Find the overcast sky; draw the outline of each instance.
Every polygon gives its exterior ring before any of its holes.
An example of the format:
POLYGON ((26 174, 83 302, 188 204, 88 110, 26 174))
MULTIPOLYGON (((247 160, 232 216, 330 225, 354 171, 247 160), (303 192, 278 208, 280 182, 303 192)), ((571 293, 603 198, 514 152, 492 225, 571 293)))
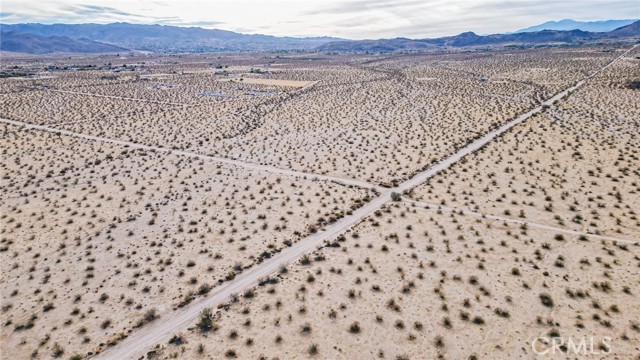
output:
POLYGON ((293 36, 334 36, 352 39, 402 37, 421 38, 454 35, 467 30, 482 34, 513 31, 547 21, 569 18, 585 21, 611 19, 627 19, 640 18, 640 0, 473 0, 353 0, 349 1, 317 0, 284 1, 254 0, 219 1, 137 0, 125 1, 119 0, 1 0, 0 5, 0 23, 38 22, 43 23, 98 23, 123 22, 216 28, 245 33, 256 33, 293 36))

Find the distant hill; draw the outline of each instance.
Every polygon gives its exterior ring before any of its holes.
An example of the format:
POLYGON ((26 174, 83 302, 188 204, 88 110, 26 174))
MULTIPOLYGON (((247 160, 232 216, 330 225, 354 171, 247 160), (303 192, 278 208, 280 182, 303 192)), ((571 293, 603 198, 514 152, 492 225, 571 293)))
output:
POLYGON ((47 37, 33 34, 29 34, 11 31, 2 31, 0 34, 0 50, 5 51, 36 54, 63 53, 99 53, 122 52, 128 49, 121 47, 102 43, 86 39, 73 39, 63 36, 51 36, 47 37))
POLYGON ((317 37, 301 38, 243 34, 230 31, 215 29, 207 29, 196 27, 183 27, 159 25, 144 25, 125 23, 99 24, 31 24, 2 24, 2 30, 33 34, 44 36, 64 36, 74 39, 79 39, 83 38, 136 50, 171 52, 243 51, 311 49, 328 42, 342 39, 327 37, 317 37))
POLYGON ((603 41, 640 39, 640 20, 609 32, 590 32, 579 30, 560 31, 556 30, 545 30, 541 31, 505 34, 497 34, 482 36, 471 32, 467 32, 454 36, 431 39, 407 39, 403 38, 391 39, 346 41, 331 42, 320 46, 316 50, 330 52, 365 52, 369 51, 382 52, 412 51, 437 48, 487 46, 524 45, 559 44, 574 44, 603 41))
POLYGON ((616 29, 608 33, 611 37, 621 38, 632 37, 640 40, 640 21, 637 21, 630 24, 616 29))
POLYGON ((542 24, 530 27, 516 31, 516 33, 529 32, 535 32, 545 30, 559 30, 563 31, 570 30, 579 30, 593 32, 608 32, 613 30, 630 24, 638 20, 639 19, 612 20, 584 22, 567 19, 557 21, 549 21, 542 24))

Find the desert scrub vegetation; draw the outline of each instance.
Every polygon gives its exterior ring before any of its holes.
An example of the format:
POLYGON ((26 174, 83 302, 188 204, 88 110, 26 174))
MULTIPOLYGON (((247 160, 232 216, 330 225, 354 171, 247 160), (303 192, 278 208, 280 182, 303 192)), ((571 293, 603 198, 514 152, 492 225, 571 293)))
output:
MULTIPOLYGON (((622 290, 624 286, 634 290, 638 276, 628 276, 629 266, 638 266, 640 262, 632 253, 621 251, 612 256, 608 252, 616 247, 613 242, 580 241, 576 235, 567 235, 564 242, 553 242, 554 232, 531 228, 522 236, 520 223, 503 223, 499 226, 489 219, 474 218, 391 202, 376 217, 385 226, 377 227, 365 220, 354 229, 359 237, 346 236, 338 247, 327 246, 308 256, 309 260, 321 255, 325 261, 291 264, 278 282, 257 288, 252 299, 242 299, 221 311, 217 323, 222 331, 234 330, 248 318, 252 327, 239 331, 236 340, 224 339, 222 347, 252 339, 251 347, 244 348, 248 356, 259 355, 284 356, 283 348, 303 354, 309 354, 309 341, 319 344, 323 356, 356 356, 373 351, 358 339, 371 338, 376 342, 375 357, 381 351, 386 358, 423 356, 426 351, 436 357, 442 351, 464 358, 478 355, 478 346, 468 342, 452 347, 456 333, 469 338, 492 337, 495 329, 530 321, 535 325, 530 328, 517 327, 520 332, 511 343, 500 345, 505 353, 516 354, 539 332, 557 331, 564 336, 578 336, 580 329, 576 324, 592 322, 618 340, 629 329, 626 321, 636 315, 632 298, 622 290), (601 291, 603 280, 595 282, 598 288, 591 290, 592 283, 584 284, 585 279, 605 279, 604 263, 609 264, 608 275, 621 281, 616 291, 601 291), (554 251, 554 257, 536 259, 542 242, 548 242, 548 251, 554 251), (566 276, 567 267, 582 266, 580 278, 566 276), (392 334, 406 341, 400 346, 380 334, 392 334), (388 247, 385 253, 368 243, 382 243, 388 247), (477 229, 483 229, 482 241, 471 236, 477 229), (591 300, 597 292, 600 306, 596 309, 591 300), (599 268, 581 264, 588 257, 589 263, 602 264, 599 268), (558 267, 554 262, 560 257, 566 266, 558 267), (423 343, 433 344, 432 350, 425 350, 423 343), (511 274, 515 267, 519 271, 517 277, 511 274), (485 264, 482 269, 477 266, 478 262, 485 264), (314 282, 307 281, 311 273, 314 282)), ((621 354, 632 351, 632 342, 624 342, 621 354)))
POLYGON ((45 335, 50 332, 49 351, 55 342, 64 346, 66 354, 86 354, 119 341, 116 335, 152 324, 160 314, 160 304, 172 304, 170 310, 186 305, 254 264, 259 263, 306 235, 310 226, 321 227, 345 214, 369 196, 369 191, 332 183, 262 174, 204 161, 142 150, 130 149, 42 132, 29 132, 14 126, 1 125, 5 135, 2 148, 2 243, 3 272, 10 276, 2 281, 9 297, 3 299, 2 323, 8 323, 12 332, 7 344, 26 357, 45 335), (34 285, 34 291, 21 291, 24 282, 34 285), (86 329, 79 337, 74 330, 86 329))
MULTIPOLYGON (((224 55, 212 62, 205 53, 183 57, 131 55, 126 74, 106 74, 94 66, 98 58, 74 59, 84 71, 68 71, 69 59, 52 56, 51 78, 23 82, 2 78, 1 117, 73 132, 146 145, 143 149, 2 124, 0 257, 3 275, 2 318, 8 347, 16 358, 54 355, 56 343, 65 348, 61 357, 86 356, 114 345, 136 327, 153 326, 157 316, 167 316, 311 233, 317 233, 367 203, 377 193, 308 176, 286 176, 164 151, 168 149, 365 181, 389 189, 605 64, 619 52, 586 46, 576 47, 378 57, 369 55, 327 56, 311 61, 280 55, 277 66, 264 67, 264 54, 224 55), (299 87, 316 80, 322 81, 303 90, 299 87), (81 90, 85 95, 58 92, 81 90)), ((585 86, 403 196, 434 204, 427 209, 407 204, 394 193, 392 201, 345 234, 268 280, 193 321, 195 331, 181 334, 179 345, 164 343, 152 353, 167 358, 210 356, 248 358, 303 357, 466 358, 499 351, 506 357, 519 357, 528 337, 553 331, 568 337, 594 325, 615 339, 620 359, 638 347, 630 321, 638 317, 632 299, 638 292, 636 244, 595 240, 592 233, 637 240, 638 166, 636 91, 626 85, 639 74, 633 59, 624 59, 588 81, 585 86), (495 329, 519 329, 508 344, 495 337, 495 329), (581 232, 582 236, 530 226, 536 223, 581 232), (505 216, 513 221, 492 221, 482 214, 505 216), (552 309, 543 303, 540 293, 554 300, 552 309), (470 216, 460 210, 473 210, 481 216, 470 216), (485 343, 495 344, 492 349, 477 348, 485 343)), ((43 67, 35 59, 21 59, 17 67, 43 67)))

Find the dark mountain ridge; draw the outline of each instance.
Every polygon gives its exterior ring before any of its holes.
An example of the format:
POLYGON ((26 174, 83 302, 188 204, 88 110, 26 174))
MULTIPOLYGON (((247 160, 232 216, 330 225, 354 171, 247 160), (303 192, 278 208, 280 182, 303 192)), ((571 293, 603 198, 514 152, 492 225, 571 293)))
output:
POLYGON ((64 36, 45 36, 9 31, 2 31, 0 34, 0 50, 5 51, 36 54, 63 53, 112 53, 127 51, 126 48, 98 42, 87 39, 74 39, 64 36))
POLYGON ((74 39, 84 38, 136 50, 172 52, 188 52, 234 50, 244 51, 310 49, 331 41, 342 40, 337 38, 325 37, 310 37, 306 38, 284 37, 256 34, 243 34, 225 30, 213 29, 207 29, 196 27, 182 27, 162 25, 145 25, 125 23, 99 24, 43 24, 30 23, 2 25, 2 31, 12 31, 47 36, 64 36, 74 39))
POLYGON ((507 34, 478 35, 472 32, 466 32, 453 36, 430 39, 407 39, 403 38, 391 39, 347 41, 330 42, 317 47, 318 51, 339 52, 384 52, 413 51, 437 48, 460 47, 469 47, 519 45, 564 44, 577 44, 609 40, 626 41, 640 41, 640 20, 609 32, 600 33, 577 30, 562 31, 558 30, 545 30, 534 32, 513 33, 507 34))
POLYGON ((537 25, 515 31, 516 33, 527 32, 532 32, 546 30, 574 30, 574 29, 592 32, 608 32, 630 24, 639 20, 637 19, 607 20, 597 21, 577 21, 570 19, 564 19, 559 21, 550 21, 537 25))

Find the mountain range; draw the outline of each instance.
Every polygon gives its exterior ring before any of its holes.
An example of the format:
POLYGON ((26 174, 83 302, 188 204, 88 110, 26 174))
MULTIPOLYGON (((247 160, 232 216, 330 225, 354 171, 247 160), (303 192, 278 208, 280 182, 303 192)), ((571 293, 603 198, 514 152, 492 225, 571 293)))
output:
POLYGON ((533 32, 545 30, 559 30, 563 31, 572 30, 579 30, 593 32, 608 32, 630 24, 639 20, 637 19, 615 20, 594 21, 586 22, 577 21, 570 19, 566 19, 558 21, 549 21, 541 24, 516 31, 516 33, 529 32, 533 32))
POLYGON ((73 39, 63 36, 49 36, 47 37, 33 34, 8 31, 9 32, 2 31, 0 34, 0 50, 23 53, 37 54, 60 53, 107 53, 127 51, 127 49, 122 47, 93 41, 86 39, 73 39))
POLYGON ((9 31, 32 34, 43 36, 63 36, 73 39, 85 38, 90 40, 135 50, 166 52, 193 52, 291 50, 296 49, 303 50, 312 49, 325 43, 342 39, 327 37, 310 37, 306 38, 284 37, 256 34, 243 34, 230 31, 215 29, 207 29, 196 27, 183 27, 159 25, 147 25, 124 23, 100 24, 53 24, 49 25, 32 23, 26 24, 2 24, 2 31, 9 31))
POLYGON ((476 47, 499 46, 527 46, 549 44, 576 44, 609 41, 640 41, 640 20, 608 32, 590 32, 579 30, 562 31, 558 30, 544 30, 540 31, 504 34, 495 34, 482 36, 471 32, 467 32, 454 36, 429 39, 413 39, 401 38, 374 40, 340 41, 330 42, 319 46, 316 50, 328 52, 392 52, 421 51, 438 48, 459 47, 476 47))
MULTIPOLYGON (((560 22, 550 22, 514 33, 485 35, 478 35, 472 32, 465 32, 454 36, 426 39, 414 39, 402 38, 367 40, 347 40, 329 37, 281 37, 257 34, 243 34, 225 30, 157 25, 146 25, 123 23, 101 24, 1 24, 0 47, 3 51, 9 51, 40 54, 49 53, 85 53, 118 52, 133 50, 159 52, 269 51, 290 50, 336 52, 372 52, 423 51, 455 47, 557 44, 573 44, 606 41, 640 40, 640 21, 636 21, 608 32, 595 32, 576 29, 565 30, 557 29, 547 29, 545 27, 572 26, 573 20, 564 20, 560 22), (529 31, 535 28, 545 28, 539 31, 529 31)), ((600 22, 588 23, 593 28, 611 27, 618 22, 625 22, 629 20, 610 20, 600 22)))

